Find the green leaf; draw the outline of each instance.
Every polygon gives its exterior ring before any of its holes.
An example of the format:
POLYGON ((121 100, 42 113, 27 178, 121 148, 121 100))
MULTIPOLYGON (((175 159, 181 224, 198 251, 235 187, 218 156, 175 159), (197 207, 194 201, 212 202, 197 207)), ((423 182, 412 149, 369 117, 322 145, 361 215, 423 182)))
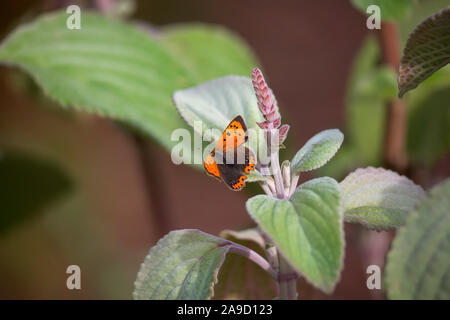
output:
POLYGON ((389 299, 450 299, 450 179, 448 179, 432 189, 429 194, 408 217, 405 225, 398 232, 387 258, 386 275, 385 282, 389 299))
POLYGON ((407 215, 424 196, 424 190, 407 178, 392 171, 381 168, 368 167, 364 169, 358 169, 350 174, 340 183, 342 195, 344 211, 344 218, 346 222, 359 223, 371 229, 382 230, 386 230, 403 225, 407 215))
MULTIPOLYGON (((251 80, 250 78, 239 76, 227 76, 222 78, 209 81, 192 88, 176 91, 173 97, 175 104, 181 115, 190 126, 194 127, 194 121, 201 121, 202 127, 199 126, 196 131, 200 134, 204 131, 210 129, 217 129, 213 134, 212 141, 217 140, 231 120, 237 115, 241 115, 244 119, 249 130, 257 136, 261 148, 264 140, 260 138, 262 130, 255 124, 264 120, 258 108, 251 80)), ((253 142, 250 136, 249 142, 253 142)))
POLYGON ((415 1, 413 0, 351 0, 352 4, 358 9, 366 15, 367 9, 370 5, 378 5, 380 8, 380 13, 382 21, 395 21, 404 19, 410 12, 411 8, 415 1))
POLYGON ((426 19, 416 27, 410 35, 406 43, 400 65, 398 82, 399 90, 399 97, 403 96, 406 92, 415 88, 432 74, 450 62, 450 28, 450 7, 440 11, 434 15, 426 19))
POLYGON ((336 181, 327 177, 310 180, 297 188, 290 200, 282 200, 264 195, 258 195, 248 200, 246 206, 250 215, 276 244, 283 255, 296 270, 314 285, 326 292, 331 292, 338 280, 343 263, 344 247, 342 211, 339 186, 336 181))
POLYGON ((169 29, 156 37, 133 26, 90 12, 83 12, 81 30, 70 30, 66 28, 67 13, 57 12, 42 16, 32 23, 20 27, 5 40, 0 48, 0 63, 17 66, 29 73, 49 96, 59 102, 65 107, 69 106, 120 121, 132 126, 153 137, 169 151, 175 143, 169 140, 174 129, 183 128, 190 129, 179 115, 173 105, 172 98, 174 91, 194 85, 206 79, 222 76, 224 72, 240 74, 249 73, 255 64, 247 46, 236 37, 222 29, 198 26, 169 29), (214 54, 213 58, 206 58, 208 53, 214 54))
POLYGON ((196 80, 197 84, 203 82, 231 74, 248 76, 255 65, 256 59, 248 46, 240 38, 223 27, 198 24, 192 25, 180 25, 168 27, 163 29, 163 36, 161 40, 180 60, 181 63, 186 67, 196 80))
POLYGON ((229 249, 225 240, 197 230, 180 230, 171 232, 158 241, 157 245, 152 248, 141 266, 135 284, 135 288, 132 298, 140 300, 175 300, 190 299, 194 300, 209 299, 213 294, 213 288, 217 280, 217 274, 229 249))
POLYGON ((170 99, 173 92, 179 88, 193 83, 184 67, 171 55, 169 51, 155 41, 147 34, 133 27, 90 12, 82 12, 82 28, 78 30, 69 30, 66 26, 67 14, 63 11, 42 16, 30 25, 20 27, 0 46, 0 62, 18 66, 31 74, 37 82, 49 96, 57 100, 63 106, 69 106, 95 113, 133 125, 154 137, 164 146, 170 147, 170 135, 174 129, 185 126, 182 120, 177 116, 170 99))
POLYGON ((296 154, 292 160, 291 167, 291 175, 297 174, 304 171, 308 171, 316 169, 324 165, 333 157, 340 147, 344 138, 343 134, 337 129, 328 129, 317 134, 308 141, 296 154))
POLYGON ((1 206, 0 221, 0 233, 4 232, 39 213, 44 208, 64 195, 70 190, 70 183, 68 178, 60 169, 45 161, 33 158, 21 154, 9 152, 0 153, 0 202, 1 206))
MULTIPOLYGON (((274 298, 277 294, 276 282, 261 268, 251 261, 240 255, 229 255, 222 266, 219 273, 218 283, 215 288, 215 292, 214 299, 242 299, 249 300, 274 298)), ((221 237, 249 248, 263 256, 265 255, 264 246, 265 242, 260 233, 256 228, 239 231, 226 230, 220 233, 221 237)))

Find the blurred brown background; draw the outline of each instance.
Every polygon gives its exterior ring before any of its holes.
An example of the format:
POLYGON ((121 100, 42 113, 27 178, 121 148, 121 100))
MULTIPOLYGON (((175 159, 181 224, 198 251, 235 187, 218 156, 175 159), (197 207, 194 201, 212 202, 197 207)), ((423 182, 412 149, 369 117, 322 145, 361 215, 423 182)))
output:
MULTIPOLYGON (((65 198, 42 211, 34 218, 22 223, 6 234, 0 235, 0 299, 88 298, 130 298, 137 270, 149 248, 170 229, 197 228, 216 235, 222 230, 244 228, 252 225, 244 206, 248 193, 230 191, 222 184, 191 168, 172 164, 170 155, 154 144, 138 141, 112 122, 83 114, 70 116, 49 106, 45 100, 38 103, 20 91, 12 82, 11 70, 0 67, 0 146, 31 153, 54 162, 67 171, 75 182, 76 191, 69 199, 65 198), (77 263, 82 269, 82 291, 66 290, 66 266, 77 263)), ((365 17, 350 5, 349 1, 324 0, 320 1, 194 1, 168 0, 164 1, 137 1, 137 9, 133 19, 144 20, 155 25, 196 21, 224 25, 247 41, 261 61, 267 80, 277 96, 285 122, 292 126, 287 143, 291 149, 281 153, 282 159, 288 158, 314 134, 328 128, 345 128, 344 95, 352 61, 366 34, 365 17)), ((346 256, 342 278, 333 295, 327 296, 305 284, 301 285, 300 298, 320 299, 327 298, 349 299, 382 298, 383 294, 366 289, 366 268, 378 247, 365 251, 365 241, 377 235, 358 226, 346 225, 346 256)), ((0 14, 0 35, 4 36, 20 23, 58 5, 58 1, 21 1, 2 2, 0 14)), ((312 176, 304 175, 303 180, 312 176)))

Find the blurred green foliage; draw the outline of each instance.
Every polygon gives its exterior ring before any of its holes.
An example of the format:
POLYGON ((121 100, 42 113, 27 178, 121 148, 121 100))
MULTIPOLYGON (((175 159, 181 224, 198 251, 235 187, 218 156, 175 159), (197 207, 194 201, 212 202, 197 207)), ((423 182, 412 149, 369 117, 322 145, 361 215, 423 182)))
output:
MULTIPOLYGON (((382 165, 382 161, 384 141, 386 102, 397 97, 397 71, 384 66, 381 61, 379 44, 374 37, 369 35, 362 45, 354 61, 347 88, 346 103, 346 119, 345 140, 343 146, 334 159, 320 171, 320 175, 328 175, 340 179, 356 167, 376 166, 382 165)), ((421 85, 420 89, 409 92, 405 99, 408 106, 408 119, 407 150, 411 165, 424 165, 428 167, 432 166, 450 151, 449 136, 450 120, 448 103, 450 87, 450 68, 445 67, 434 74, 421 85)), ((447 5, 449 1, 435 0, 433 1, 419 1, 408 5, 398 0, 398 5, 405 6, 403 10, 411 12, 407 15, 403 15, 401 19, 396 19, 401 33, 402 43, 419 22, 447 5)), ((366 5, 365 1, 355 1, 361 6, 366 5)), ((385 1, 393 5, 394 1, 385 1)), ((385 11, 392 10, 386 6, 385 11)))
POLYGON ((163 36, 160 41, 175 54, 180 61, 194 78, 196 83, 200 83, 217 78, 226 76, 230 74, 248 76, 251 69, 257 65, 257 60, 250 48, 236 35, 224 28, 217 26, 212 27, 204 24, 184 24, 162 28, 163 36))
MULTIPOLYGON (((169 151, 174 143, 170 139, 172 131, 179 128, 190 129, 179 115, 172 101, 172 94, 176 90, 229 74, 246 75, 258 62, 249 47, 240 38, 224 28, 200 24, 172 26, 159 30, 144 27, 140 28, 93 13, 84 13, 82 29, 74 31, 65 28, 67 13, 60 11, 41 16, 29 25, 21 26, 5 40, 0 48, 0 63, 17 66, 31 75, 44 92, 63 106, 72 107, 121 121, 125 124, 141 131, 161 144, 169 151)), ((49 174, 49 190, 31 184, 27 196, 31 199, 22 201, 9 200, 0 217, 4 228, 12 223, 13 218, 19 220, 33 213, 38 206, 42 204, 60 189, 66 190, 49 167, 43 167, 42 174, 49 174)), ((0 187, 19 193, 19 188, 13 189, 10 180, 0 180, 0 187)), ((7 165, 12 168, 15 159, 8 159, 7 165)), ((17 167, 24 166, 24 159, 17 163, 17 167)), ((17 185, 23 177, 18 176, 17 185)), ((19 169, 10 173, 20 173, 19 169)))
POLYGON ((346 138, 349 142, 356 153, 356 159, 363 164, 377 164, 381 157, 384 137, 385 103, 396 96, 396 78, 394 70, 379 66, 380 56, 380 51, 375 39, 370 36, 363 45, 354 62, 347 90, 346 106, 347 110, 347 120, 348 134, 346 138))
POLYGON ((20 27, 10 35, 0 48, 0 63, 17 66, 29 73, 50 97, 59 102, 61 106, 72 107, 121 121, 138 129, 154 139, 169 151, 174 144, 170 139, 172 133, 175 129, 188 127, 178 114, 172 102, 172 95, 175 90, 193 86, 198 83, 228 74, 246 75, 257 64, 249 49, 241 40, 224 29, 197 25, 166 29, 167 33, 156 33, 153 29, 141 30, 136 27, 93 13, 83 13, 83 27, 75 32, 64 27, 68 16, 64 11, 43 15, 29 25, 20 27))
POLYGON ((381 162, 384 142, 385 108, 386 102, 396 96, 396 78, 394 70, 380 65, 380 51, 375 37, 368 37, 355 58, 348 84, 346 98, 346 122, 345 137, 343 146, 334 159, 328 165, 321 169, 320 174, 332 176, 340 180, 350 171, 357 167, 380 166, 381 162))
POLYGON ((385 21, 395 21, 404 19, 410 12, 411 8, 414 4, 416 0, 351 0, 352 4, 363 13, 366 13, 367 8, 371 5, 377 5, 380 7, 381 19, 385 21))
MULTIPOLYGON (((109 20, 95 14, 87 15, 83 25, 84 33, 68 33, 59 26, 64 25, 67 15, 63 12, 38 19, 36 23, 18 29, 0 49, 0 59, 3 63, 17 65, 31 74, 51 97, 68 105, 130 123, 169 149, 171 145, 169 140, 171 129, 186 126, 171 103, 172 91, 230 74, 245 75, 258 63, 248 46, 237 37, 224 29, 202 25, 187 25, 146 32, 126 24, 109 20), (131 50, 135 43, 137 50, 131 50)), ((347 120, 344 145, 333 160, 320 173, 340 178, 356 167, 381 164, 384 133, 385 103, 397 95, 395 71, 385 67, 380 62, 380 50, 374 38, 367 38, 356 58, 350 77, 346 99, 347 120)), ((39 160, 7 152, 0 155, 0 198, 2 205, 0 217, 0 233, 40 212, 71 189, 71 182, 56 166, 39 160)), ((450 69, 445 68, 432 76, 420 88, 409 93, 407 97, 409 120, 407 148, 411 163, 431 166, 450 150, 450 112, 447 103, 450 98, 450 69)), ((404 40, 417 23, 427 16, 448 4, 448 0, 426 1, 392 0, 374 2, 381 7, 383 20, 397 20, 404 40)), ((363 12, 375 1, 351 0, 363 12)), ((124 273, 119 267, 117 273, 124 273)))
POLYGON ((17 224, 30 218, 48 205, 62 196, 68 193, 71 188, 71 184, 67 176, 57 167, 53 164, 42 160, 33 158, 28 155, 19 154, 14 152, 0 152, 0 201, 1 205, 0 224, 0 232, 1 234, 17 224))
POLYGON ((415 163, 424 164, 430 168, 450 150, 450 109, 449 105, 450 97, 450 87, 437 90, 425 96, 424 99, 415 103, 411 103, 409 115, 409 127, 407 145, 408 153, 411 160, 415 163))
MULTIPOLYGON (((392 299, 448 299, 449 295, 449 222, 448 215, 450 182, 448 179, 432 189, 428 195, 406 215, 405 225, 400 227, 388 257, 386 271, 386 284, 388 297, 392 299)), ((407 150, 410 166, 424 166, 430 169, 444 156, 450 151, 450 71, 448 66, 436 72, 416 89, 409 92, 405 97, 408 115, 407 150)), ((441 18, 439 26, 429 26, 412 41, 411 33, 421 21, 448 6, 448 1, 434 0, 436 1, 421 1, 412 6, 411 17, 405 14, 409 9, 404 1, 378 1, 373 4, 388 5, 381 8, 382 18, 391 17, 398 23, 403 43, 401 47, 405 47, 405 41, 409 36, 408 47, 403 53, 409 55, 408 59, 401 59, 405 64, 402 73, 417 72, 421 67, 430 74, 446 63, 448 47, 447 31, 448 27, 447 18, 441 18), (432 39, 431 44, 426 42, 425 39, 432 39)), ((378 92, 381 99, 384 95, 389 100, 392 93, 387 81, 371 79, 370 85, 353 86, 354 81, 363 83, 367 75, 367 64, 363 61, 376 52, 366 43, 362 48, 354 65, 349 88, 349 96, 360 98, 346 101, 350 112, 348 116, 348 134, 345 139, 350 139, 350 149, 357 152, 357 157, 368 165, 381 162, 380 152, 371 154, 369 149, 364 150, 361 146, 371 147, 370 140, 363 135, 367 132, 367 124, 372 130, 372 136, 382 136, 384 129, 384 109, 383 104, 377 109, 364 109, 365 103, 361 97, 365 95, 370 96, 372 92, 378 92), (352 115, 361 113, 359 119, 364 126, 352 126, 352 115), (371 119, 378 119, 382 125, 378 128, 370 127, 371 119), (366 72, 358 73, 365 68, 366 72)), ((341 161, 342 167, 328 167, 336 175, 343 175, 345 161, 341 161)), ((400 94, 415 87, 405 87, 405 79, 399 78, 400 94)), ((371 1, 351 0, 363 10, 371 1)), ((374 67, 379 73, 384 68, 377 58, 374 67)), ((412 80, 419 84, 425 78, 416 76, 412 80)), ((370 98, 368 105, 376 106, 378 101, 370 98)), ((350 150, 339 157, 343 158, 348 157, 350 150)), ((380 76, 380 80, 390 77, 380 76)), ((398 186, 394 192, 399 193, 398 186)), ((383 145, 377 143, 376 148, 383 145)))
POLYGON ((397 25, 400 31, 400 35, 402 43, 402 49, 410 33, 414 30, 416 26, 428 17, 434 14, 440 10, 448 6, 450 2, 447 0, 420 0, 415 2, 411 7, 411 12, 403 20, 397 21, 397 25))

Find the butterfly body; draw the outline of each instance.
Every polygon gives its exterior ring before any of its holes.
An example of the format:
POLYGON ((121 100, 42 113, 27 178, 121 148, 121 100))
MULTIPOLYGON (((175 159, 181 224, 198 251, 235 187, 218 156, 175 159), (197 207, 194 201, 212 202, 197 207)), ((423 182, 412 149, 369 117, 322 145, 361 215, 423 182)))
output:
POLYGON ((247 128, 243 119, 241 116, 237 116, 229 124, 216 144, 215 148, 206 158, 204 162, 204 166, 208 174, 222 181, 230 188, 235 191, 241 190, 245 185, 245 181, 251 170, 254 170, 255 164, 255 157, 252 151, 247 147, 243 145, 248 140, 247 132, 247 128))

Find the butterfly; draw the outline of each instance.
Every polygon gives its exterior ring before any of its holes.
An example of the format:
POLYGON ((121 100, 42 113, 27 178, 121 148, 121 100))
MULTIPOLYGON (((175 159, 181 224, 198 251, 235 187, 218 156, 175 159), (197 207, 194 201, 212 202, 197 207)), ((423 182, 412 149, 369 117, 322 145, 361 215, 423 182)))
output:
POLYGON ((248 140, 247 129, 246 125, 242 117, 239 115, 232 120, 223 132, 212 151, 205 159, 204 166, 208 174, 222 181, 230 188, 235 191, 239 191, 244 187, 247 176, 255 167, 255 157, 252 151, 247 147, 243 145, 248 140))

